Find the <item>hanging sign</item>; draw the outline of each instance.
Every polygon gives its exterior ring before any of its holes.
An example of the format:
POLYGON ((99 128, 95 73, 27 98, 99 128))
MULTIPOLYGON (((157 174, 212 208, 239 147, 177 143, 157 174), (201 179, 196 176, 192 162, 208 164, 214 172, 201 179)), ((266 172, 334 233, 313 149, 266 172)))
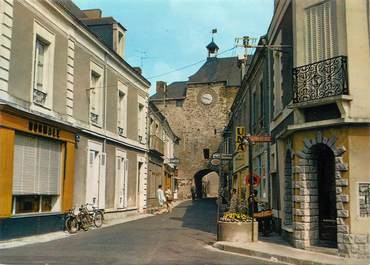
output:
POLYGON ((235 151, 238 152, 245 152, 245 150, 246 150, 244 141, 246 134, 245 127, 236 127, 236 144, 235 151))

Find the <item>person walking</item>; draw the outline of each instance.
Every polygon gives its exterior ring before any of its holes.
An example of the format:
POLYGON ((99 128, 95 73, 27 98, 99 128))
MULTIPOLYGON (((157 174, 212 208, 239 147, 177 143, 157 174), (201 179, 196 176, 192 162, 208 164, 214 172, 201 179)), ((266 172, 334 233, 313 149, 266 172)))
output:
POLYGON ((168 187, 165 192, 166 204, 167 208, 167 212, 171 213, 172 211, 172 203, 173 199, 171 189, 168 187))
POLYGON ((191 186, 191 191, 192 201, 196 201, 195 200, 196 191, 194 185, 191 186))
POLYGON ((163 211, 163 206, 166 201, 166 199, 164 193, 162 189, 162 185, 159 185, 157 191, 157 197, 160 208, 159 212, 160 210, 160 213, 162 209, 163 211))
POLYGON ((234 213, 236 213, 238 210, 238 201, 237 190, 234 188, 233 187, 232 191, 230 203, 229 212, 234 213))

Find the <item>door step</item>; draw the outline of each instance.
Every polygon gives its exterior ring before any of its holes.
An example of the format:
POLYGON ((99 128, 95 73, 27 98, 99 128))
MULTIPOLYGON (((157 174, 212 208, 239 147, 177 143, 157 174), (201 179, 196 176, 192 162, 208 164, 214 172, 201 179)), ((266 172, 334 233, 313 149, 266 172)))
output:
POLYGON ((306 250, 319 253, 331 255, 338 256, 338 249, 333 247, 316 246, 309 246, 311 247, 306 248, 306 250))

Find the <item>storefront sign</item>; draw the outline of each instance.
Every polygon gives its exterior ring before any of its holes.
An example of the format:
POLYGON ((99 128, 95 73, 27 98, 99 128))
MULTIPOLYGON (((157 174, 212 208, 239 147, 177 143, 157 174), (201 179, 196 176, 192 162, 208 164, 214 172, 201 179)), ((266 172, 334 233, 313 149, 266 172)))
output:
POLYGON ((248 140, 252 142, 272 142, 272 137, 268 135, 252 135, 248 137, 248 140))
POLYGON ((51 137, 58 138, 60 137, 60 129, 57 128, 49 125, 38 122, 33 121, 29 121, 28 126, 29 131, 31 131, 34 133, 36 133, 51 137))
POLYGON ((221 154, 219 153, 214 153, 213 155, 212 153, 212 158, 215 159, 221 159, 221 154))
POLYGON ((211 160, 211 165, 216 166, 220 165, 221 161, 220 159, 215 159, 215 158, 211 160))
POLYGON ((236 127, 236 144, 235 151, 238 152, 245 152, 245 145, 244 141, 246 134, 245 127, 236 127))

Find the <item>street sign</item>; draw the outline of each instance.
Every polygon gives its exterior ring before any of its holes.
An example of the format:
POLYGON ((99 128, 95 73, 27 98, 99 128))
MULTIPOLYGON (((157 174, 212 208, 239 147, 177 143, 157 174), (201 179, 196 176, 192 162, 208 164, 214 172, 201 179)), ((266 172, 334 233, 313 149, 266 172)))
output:
POLYGON ((221 164, 221 160, 219 159, 217 159, 215 158, 211 160, 211 165, 216 166, 217 166, 221 164))
POLYGON ((232 160, 232 154, 221 154, 221 160, 232 160))
POLYGON ((180 161, 179 160, 178 158, 170 158, 170 163, 178 165, 180 161))
POLYGON ((219 153, 214 153, 213 155, 212 153, 212 158, 215 159, 221 159, 221 154, 219 153))
POLYGON ((248 140, 252 142, 272 142, 272 137, 269 135, 250 135, 252 136, 248 136, 248 140))

